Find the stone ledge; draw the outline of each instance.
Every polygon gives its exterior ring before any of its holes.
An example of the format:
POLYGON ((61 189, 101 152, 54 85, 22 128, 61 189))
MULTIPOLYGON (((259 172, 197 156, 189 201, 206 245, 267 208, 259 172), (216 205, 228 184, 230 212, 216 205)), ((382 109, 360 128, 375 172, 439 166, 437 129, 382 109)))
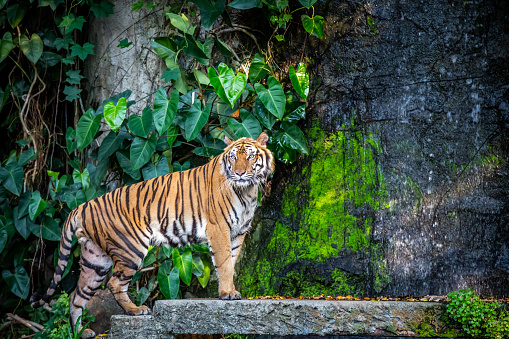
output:
POLYGON ((156 302, 152 316, 113 316, 111 320, 112 326, 111 331, 113 338, 125 339, 142 337, 153 339, 165 338, 174 334, 245 334, 292 335, 368 335, 372 336, 391 335, 414 335, 412 323, 420 320, 426 310, 433 310, 438 313, 443 312, 444 305, 428 302, 365 301, 287 300, 252 300, 224 301, 212 299, 185 299, 183 300, 162 300, 156 302))

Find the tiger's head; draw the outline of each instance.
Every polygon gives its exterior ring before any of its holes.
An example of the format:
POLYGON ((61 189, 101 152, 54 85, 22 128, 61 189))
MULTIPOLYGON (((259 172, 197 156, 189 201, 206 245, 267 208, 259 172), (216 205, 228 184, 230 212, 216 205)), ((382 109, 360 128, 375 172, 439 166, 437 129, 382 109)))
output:
POLYGON ((239 187, 246 187, 261 184, 265 184, 267 178, 274 170, 275 166, 272 153, 266 146, 269 137, 264 131, 256 140, 244 137, 234 141, 225 136, 224 140, 227 146, 221 160, 221 169, 227 180, 233 185, 239 187))

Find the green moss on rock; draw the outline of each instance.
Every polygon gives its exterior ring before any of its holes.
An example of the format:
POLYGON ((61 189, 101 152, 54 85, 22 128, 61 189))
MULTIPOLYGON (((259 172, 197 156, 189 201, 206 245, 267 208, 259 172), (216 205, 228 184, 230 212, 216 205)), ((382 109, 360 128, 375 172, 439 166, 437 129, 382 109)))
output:
MULTIPOLYGON (((309 164, 303 168, 302 173, 296 173, 284 191, 282 205, 281 218, 274 223, 272 235, 263 254, 252 268, 244 271, 239 280, 244 287, 243 291, 249 295, 335 295, 361 295, 365 293, 365 277, 363 273, 351 272, 327 264, 345 253, 354 258, 373 257, 371 235, 375 211, 385 207, 387 194, 383 177, 376 160, 376 154, 380 153, 379 142, 370 134, 364 134, 353 125, 347 130, 328 135, 316 127, 308 132, 313 141, 309 164)), ((378 281, 386 281, 388 277, 377 277, 378 281)))

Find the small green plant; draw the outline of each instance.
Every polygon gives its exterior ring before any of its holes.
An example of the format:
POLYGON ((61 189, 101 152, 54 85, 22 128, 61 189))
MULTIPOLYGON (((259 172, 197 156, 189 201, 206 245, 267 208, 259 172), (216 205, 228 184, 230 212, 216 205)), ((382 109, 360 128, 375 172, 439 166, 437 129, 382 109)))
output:
POLYGON ((57 300, 53 308, 53 313, 45 323, 45 330, 37 333, 36 338, 66 339, 72 338, 73 339, 79 339, 82 333, 87 327, 90 322, 94 321, 94 317, 86 314, 86 309, 83 315, 82 329, 75 328, 73 333, 69 321, 69 295, 64 292, 57 300))
POLYGON ((500 304, 496 302, 483 302, 478 295, 469 289, 461 289, 458 291, 448 294, 448 298, 452 301, 446 306, 446 313, 451 320, 461 325, 462 330, 468 335, 474 337, 483 337, 499 339, 500 338, 507 338, 509 335, 509 316, 505 310, 500 308, 500 304))

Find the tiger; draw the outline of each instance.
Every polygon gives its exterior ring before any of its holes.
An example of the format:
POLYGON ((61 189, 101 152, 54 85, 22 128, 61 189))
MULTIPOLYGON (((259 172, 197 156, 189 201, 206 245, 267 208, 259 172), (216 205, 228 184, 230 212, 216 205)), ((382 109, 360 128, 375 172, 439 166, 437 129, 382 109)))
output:
MULTIPOLYGON (((35 308, 44 305, 54 293, 61 279, 71 253, 72 238, 75 234, 81 247, 80 265, 81 271, 77 285, 69 300, 70 310, 70 323, 73 330, 78 326, 78 331, 82 329, 81 316, 88 302, 102 285, 112 266, 114 272, 107 285, 118 303, 129 315, 146 315, 152 312, 146 305, 137 306, 131 301, 127 293, 129 284, 141 265, 150 245, 175 247, 196 243, 208 243, 213 264, 217 273, 219 300, 241 300, 241 294, 235 288, 233 280, 234 268, 245 237, 249 230, 257 207, 259 186, 265 185, 270 174, 274 173, 275 165, 273 155, 267 147, 268 135, 263 131, 256 140, 244 137, 234 141, 225 136, 226 150, 205 165, 185 171, 175 172, 116 189, 88 202, 83 203, 71 212, 63 225, 57 266, 50 285, 42 299, 36 301, 37 297, 33 295, 31 306, 35 308)), ((86 328, 81 337, 92 337, 96 333, 86 328)))

